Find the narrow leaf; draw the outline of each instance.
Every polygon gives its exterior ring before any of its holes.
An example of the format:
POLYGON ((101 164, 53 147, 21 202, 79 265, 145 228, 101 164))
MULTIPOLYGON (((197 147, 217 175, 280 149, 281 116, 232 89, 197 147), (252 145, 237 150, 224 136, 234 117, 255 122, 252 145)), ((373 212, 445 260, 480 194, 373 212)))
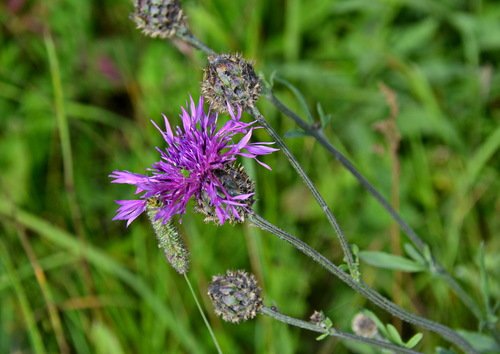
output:
POLYGON ((389 334, 388 339, 389 339, 394 343, 404 346, 404 343, 401 338, 399 333, 395 327, 391 324, 387 324, 386 326, 388 334, 389 334))
POLYGON ((275 76, 275 81, 280 83, 287 87, 295 96, 304 112, 305 112, 308 119, 310 123, 313 123, 314 121, 313 117, 309 109, 304 96, 302 94, 297 88, 288 81, 282 78, 275 76))
POLYGON ((410 349, 414 347, 420 342, 423 337, 423 335, 422 333, 418 333, 408 340, 408 341, 405 345, 406 347, 410 349))
POLYGON ((414 261, 403 257, 390 254, 384 252, 372 251, 361 251, 359 254, 360 258, 367 263, 375 267, 398 270, 408 272, 419 272, 425 270, 425 266, 414 261))

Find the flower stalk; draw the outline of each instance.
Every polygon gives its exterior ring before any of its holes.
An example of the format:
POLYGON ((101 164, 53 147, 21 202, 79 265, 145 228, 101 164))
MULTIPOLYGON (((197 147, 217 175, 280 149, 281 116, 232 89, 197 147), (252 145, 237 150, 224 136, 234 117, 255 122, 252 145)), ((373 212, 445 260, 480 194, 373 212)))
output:
MULTIPOLYGON (((420 253, 424 255, 428 246, 411 227, 403 219, 399 214, 374 186, 363 176, 349 160, 349 159, 331 144, 320 129, 309 124, 277 98, 269 88, 265 87, 263 92, 265 97, 282 113, 293 120, 303 131, 317 140, 342 166, 348 170, 351 174, 376 200, 389 214, 407 236, 420 253)), ((431 253, 429 261, 431 270, 445 281, 471 312, 481 321, 484 317, 478 305, 472 298, 438 261, 431 253)))
POLYGON ((277 145, 283 152, 290 162, 292 166, 300 176, 309 189, 325 214, 329 222, 333 227, 340 242, 351 276, 355 281, 359 281, 360 276, 358 267, 354 259, 351 249, 347 240, 344 235, 342 230, 333 214, 323 198, 315 186, 279 135, 269 124, 257 108, 254 106, 250 108, 250 113, 268 132, 277 145))
POLYGON ((461 348, 464 352, 473 354, 478 353, 466 340, 453 330, 443 325, 411 313, 403 309, 384 297, 364 283, 362 280, 356 281, 348 274, 343 271, 324 256, 302 241, 294 236, 280 229, 257 214, 251 214, 248 219, 250 223, 270 233, 287 242, 322 266, 325 269, 337 277, 358 293, 362 295, 374 304, 406 322, 416 325, 431 331, 439 335, 443 338, 461 348))
POLYGON ((340 339, 353 341, 367 344, 379 348, 391 350, 396 353, 419 354, 419 352, 383 341, 375 339, 363 337, 361 336, 341 331, 332 327, 330 328, 326 328, 314 323, 305 321, 282 314, 275 310, 275 309, 263 306, 259 312, 262 314, 289 325, 324 334, 340 339))

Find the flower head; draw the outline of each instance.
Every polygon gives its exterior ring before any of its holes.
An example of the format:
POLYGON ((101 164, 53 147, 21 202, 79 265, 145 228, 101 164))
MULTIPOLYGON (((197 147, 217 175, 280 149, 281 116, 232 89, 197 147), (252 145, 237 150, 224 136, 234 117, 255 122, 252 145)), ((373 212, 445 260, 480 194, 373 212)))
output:
POLYGON ((270 168, 256 158, 261 155, 265 155, 277 150, 268 146, 273 143, 251 143, 250 139, 255 128, 254 122, 246 123, 241 121, 241 108, 236 113, 229 107, 230 119, 218 129, 218 115, 203 110, 203 100, 201 97, 197 106, 191 98, 190 113, 183 108, 181 116, 182 125, 172 129, 168 119, 164 116, 165 130, 153 123, 161 133, 168 146, 164 149, 157 148, 160 154, 161 160, 153 164, 149 176, 125 171, 115 171, 109 176, 113 178, 113 183, 124 183, 136 186, 136 193, 141 195, 139 200, 120 200, 116 202, 120 205, 114 220, 127 220, 127 226, 147 209, 147 199, 155 197, 162 205, 157 209, 155 218, 166 223, 175 215, 184 215, 189 199, 194 198, 200 208, 210 209, 213 219, 222 224, 227 221, 243 221, 246 212, 250 212, 254 193, 252 183, 250 188, 238 185, 239 180, 245 180, 240 173, 229 172, 238 156, 252 158, 268 169, 270 168), (237 135, 241 135, 240 141, 235 141, 237 135))

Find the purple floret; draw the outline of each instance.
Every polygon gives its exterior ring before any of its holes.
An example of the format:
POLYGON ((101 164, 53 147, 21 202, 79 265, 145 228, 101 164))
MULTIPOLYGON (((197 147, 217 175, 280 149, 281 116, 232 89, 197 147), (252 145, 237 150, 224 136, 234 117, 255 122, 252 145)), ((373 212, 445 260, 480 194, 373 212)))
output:
POLYGON ((203 107, 203 98, 199 100, 197 106, 191 97, 190 113, 183 108, 181 116, 182 127, 176 126, 173 131, 168 120, 164 115, 165 130, 153 123, 162 135, 167 144, 165 149, 156 148, 160 154, 161 160, 153 164, 149 170, 151 175, 143 175, 125 171, 115 171, 110 174, 113 183, 131 184, 136 186, 136 194, 140 194, 139 200, 120 200, 116 202, 120 205, 113 220, 127 220, 127 226, 146 210, 148 199, 154 197, 162 203, 155 216, 166 223, 175 215, 181 215, 185 213, 188 201, 192 198, 198 201, 209 199, 209 203, 214 208, 220 225, 229 220, 241 220, 241 215, 237 212, 247 205, 245 201, 253 196, 253 193, 236 195, 229 192, 217 176, 217 172, 234 163, 238 156, 254 159, 264 167, 270 169, 270 167, 258 160, 258 156, 270 154, 278 149, 267 146, 273 143, 250 143, 253 131, 255 122, 246 123, 241 121, 241 109, 236 113, 229 108, 230 118, 222 127, 217 128, 218 115, 214 113, 205 113, 203 107), (234 142, 236 135, 244 135, 239 141, 234 142))

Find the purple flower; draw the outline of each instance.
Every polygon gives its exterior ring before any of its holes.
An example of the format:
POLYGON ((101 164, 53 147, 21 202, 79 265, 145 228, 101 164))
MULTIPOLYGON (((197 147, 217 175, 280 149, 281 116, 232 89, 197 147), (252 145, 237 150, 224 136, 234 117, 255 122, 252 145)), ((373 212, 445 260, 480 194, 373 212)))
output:
POLYGON ((182 109, 182 127, 171 128, 168 120, 164 115, 165 131, 153 122, 167 143, 165 150, 157 148, 162 160, 153 164, 149 170, 151 175, 143 175, 125 171, 114 171, 110 176, 115 183, 136 185, 136 194, 140 194, 140 200, 120 200, 116 201, 120 206, 113 220, 127 220, 127 226, 146 210, 150 198, 155 198, 161 203, 155 217, 166 223, 176 214, 181 215, 185 213, 187 203, 192 197, 201 205, 207 206, 213 210, 220 224, 228 220, 242 221, 241 211, 249 210, 254 192, 239 194, 225 180, 228 174, 226 172, 239 156, 255 159, 260 164, 266 168, 271 168, 257 159, 258 156, 269 154, 277 149, 267 146, 273 143, 250 143, 255 122, 247 123, 240 121, 241 109, 236 113, 229 107, 230 119, 218 129, 217 126, 218 114, 204 112, 202 97, 197 106, 191 97, 190 112, 182 109), (235 135, 243 135, 238 142, 235 135))

